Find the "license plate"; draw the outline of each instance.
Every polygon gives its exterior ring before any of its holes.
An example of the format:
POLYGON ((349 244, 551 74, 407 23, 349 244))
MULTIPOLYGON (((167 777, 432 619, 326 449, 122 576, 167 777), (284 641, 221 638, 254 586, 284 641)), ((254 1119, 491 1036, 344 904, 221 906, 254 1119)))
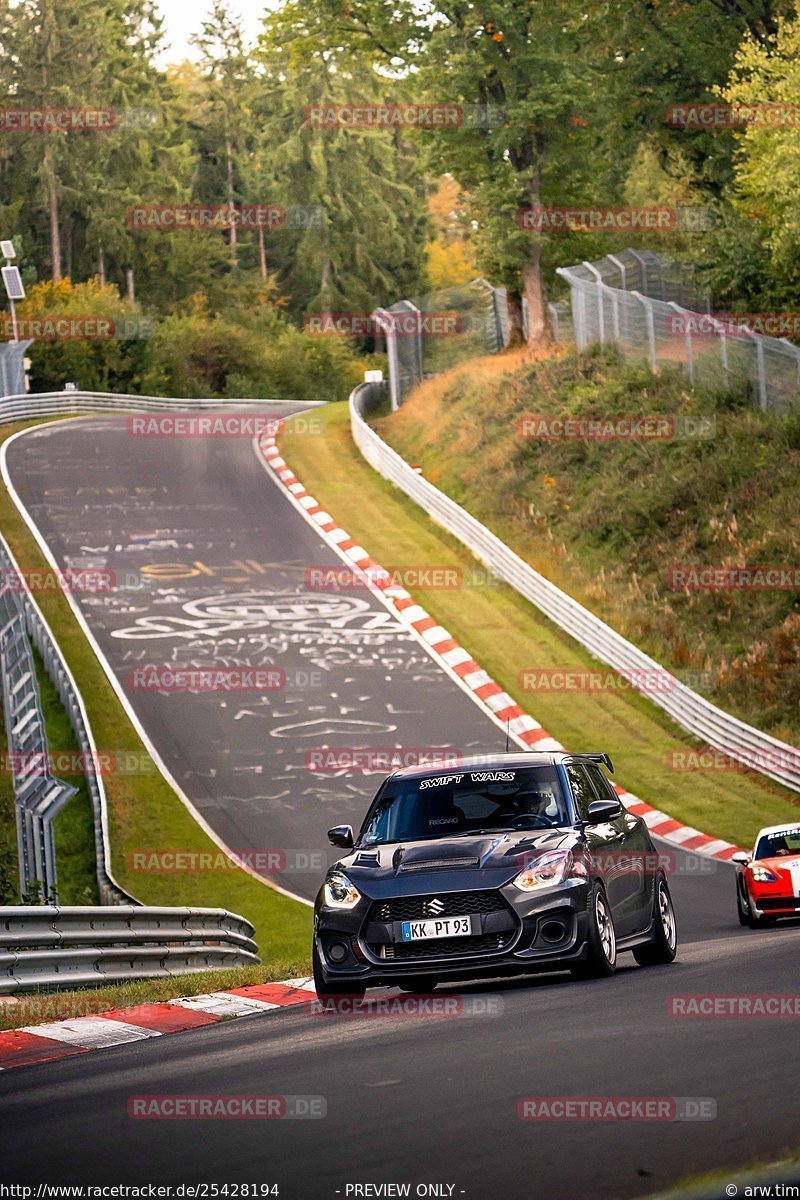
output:
POLYGON ((464 936, 470 936, 479 918, 468 915, 459 917, 418 920, 406 920, 401 922, 401 939, 406 942, 416 940, 464 936))

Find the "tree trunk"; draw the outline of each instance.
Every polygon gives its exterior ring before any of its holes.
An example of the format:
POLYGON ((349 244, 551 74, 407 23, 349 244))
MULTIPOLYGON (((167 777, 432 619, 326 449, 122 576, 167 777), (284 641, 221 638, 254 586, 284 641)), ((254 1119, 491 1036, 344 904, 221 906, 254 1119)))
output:
POLYGON ((98 280, 101 286, 105 286, 106 282, 106 275, 104 251, 102 244, 100 244, 98 252, 98 280))
POLYGON ((522 300, 522 296, 519 290, 513 289, 507 289, 507 307, 509 331, 507 344, 508 348, 522 345, 526 342, 524 329, 522 300))
POLYGON ((131 304, 135 304, 135 278, 133 268, 129 267, 126 270, 126 277, 127 297, 131 304))
POLYGON ((44 156, 44 167, 49 209, 52 277, 54 281, 60 281, 62 277, 62 258, 59 223, 59 202, 56 176, 52 150, 52 146, 48 144, 45 149, 44 156))
POLYGON ((540 346, 548 340, 548 331, 546 317, 546 307, 542 283, 541 260, 541 247, 535 243, 531 248, 528 260, 523 266, 523 278, 524 294, 527 301, 527 340, 529 346, 540 346))
POLYGON ((226 149, 227 195, 230 219, 229 245, 230 251, 230 262, 232 270, 236 272, 238 268, 237 235, 236 215, 234 201, 234 176, 232 147, 230 137, 226 135, 225 145, 226 149))
POLYGON ((264 231, 263 226, 259 224, 258 229, 258 240, 259 256, 260 272, 262 280, 266 282, 268 278, 264 231))
MULTIPOLYGON (((531 245, 528 257, 522 268, 524 296, 527 301, 527 341, 529 346, 541 346, 548 341, 548 331, 541 265, 541 245, 535 241, 531 245)), ((540 206, 541 182, 541 164, 544 156, 545 144, 543 135, 537 130, 534 136, 534 156, 533 168, 529 190, 529 198, 532 209, 540 206)))

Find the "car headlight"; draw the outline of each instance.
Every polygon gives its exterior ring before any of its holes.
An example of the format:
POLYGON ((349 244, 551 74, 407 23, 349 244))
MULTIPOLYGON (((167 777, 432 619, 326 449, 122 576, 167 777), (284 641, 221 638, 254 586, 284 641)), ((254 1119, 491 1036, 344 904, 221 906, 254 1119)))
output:
MULTIPOLYGON (((519 889, 525 892, 529 892, 540 888, 559 884, 564 881, 578 864, 574 862, 572 853, 568 850, 547 852, 533 862, 514 879, 513 883, 519 889)), ((575 870, 576 875, 585 871, 575 870)))
POLYGON ((351 909, 356 906, 361 899, 361 894, 358 890, 345 875, 339 872, 334 872, 327 879, 323 889, 323 895, 326 906, 337 909, 351 909))
POLYGON ((754 864, 751 868, 752 877, 755 882, 764 883, 778 882, 778 877, 766 867, 754 864))

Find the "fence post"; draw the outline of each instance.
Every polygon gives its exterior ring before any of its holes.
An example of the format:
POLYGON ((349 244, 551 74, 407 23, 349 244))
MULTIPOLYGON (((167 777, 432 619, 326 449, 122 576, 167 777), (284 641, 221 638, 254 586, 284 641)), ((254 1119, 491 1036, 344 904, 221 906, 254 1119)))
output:
MULTIPOLYGON (((694 383, 695 377, 693 354, 693 347, 691 333, 691 320, 686 322, 685 332, 686 358, 687 373, 690 383, 694 383)), ((670 302, 670 306, 677 313, 691 317, 692 314, 675 302, 670 302)))
POLYGON ((756 334, 752 334, 756 349, 757 380, 758 384, 759 405, 763 412, 768 410, 768 396, 765 367, 764 344, 763 339, 756 334))
POLYGON ((645 313, 645 317, 647 329, 648 345, 648 358, 652 369, 655 371, 657 367, 656 347, 655 340, 654 319, 652 307, 648 298, 638 291, 635 291, 630 294, 635 297, 642 303, 645 313))

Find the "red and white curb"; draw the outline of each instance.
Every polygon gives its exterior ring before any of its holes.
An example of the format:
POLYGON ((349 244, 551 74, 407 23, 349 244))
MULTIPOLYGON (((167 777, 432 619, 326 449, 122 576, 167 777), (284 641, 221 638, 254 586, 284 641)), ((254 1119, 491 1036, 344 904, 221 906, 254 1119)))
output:
MULTIPOLYGON (((524 749, 542 751, 566 749, 489 676, 463 647, 403 588, 393 584, 391 575, 358 544, 310 494, 282 457, 274 435, 266 434, 255 440, 265 462, 294 505, 335 553, 357 574, 362 576, 365 584, 420 640, 432 656, 484 709, 489 716, 509 732, 511 738, 524 749)), ((721 839, 713 838, 675 820, 614 783, 614 788, 628 811, 642 817, 654 835, 685 850, 728 861, 739 848, 721 839)))
POLYGON ((250 986, 133 1007, 0 1032, 0 1071, 57 1059, 218 1023, 223 1020, 264 1013, 309 1003, 316 995, 312 979, 302 978, 250 986))

